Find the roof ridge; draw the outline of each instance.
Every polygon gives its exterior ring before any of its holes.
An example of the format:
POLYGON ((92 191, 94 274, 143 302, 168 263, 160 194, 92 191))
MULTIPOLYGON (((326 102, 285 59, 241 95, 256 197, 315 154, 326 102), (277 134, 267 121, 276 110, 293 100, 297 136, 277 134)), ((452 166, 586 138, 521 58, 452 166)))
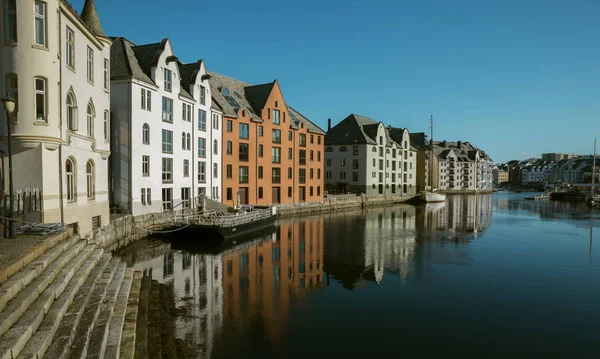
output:
POLYGON ((210 74, 219 76, 233 80, 239 82, 243 84, 247 84, 250 86, 244 86, 247 87, 256 86, 246 81, 245 81, 237 79, 233 77, 225 75, 212 71, 206 71, 210 74))
POLYGON ((312 121, 307 118, 309 117, 307 117, 291 106, 286 103, 287 106, 302 117, 304 119, 316 127, 320 130, 325 133, 327 131, 324 131, 321 127, 317 125, 312 121))

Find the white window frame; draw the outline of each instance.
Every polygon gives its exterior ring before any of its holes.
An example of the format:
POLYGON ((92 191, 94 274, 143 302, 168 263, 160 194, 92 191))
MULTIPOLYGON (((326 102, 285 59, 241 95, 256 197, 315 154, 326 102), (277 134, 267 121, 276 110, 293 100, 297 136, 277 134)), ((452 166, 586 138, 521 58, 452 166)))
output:
POLYGON ((213 163, 213 178, 218 178, 218 163, 213 163))
POLYGON ((186 209, 189 208, 190 208, 190 198, 191 188, 189 187, 182 187, 181 190, 181 194, 182 208, 186 209))
POLYGON ((34 100, 35 108, 36 122, 47 122, 48 118, 47 109, 47 79, 42 77, 34 77, 34 100), (38 96, 42 96, 42 106, 43 104, 42 118, 37 117, 38 113, 38 96), (43 84, 43 90, 38 90, 37 85, 38 81, 42 81, 39 83, 43 84))
POLYGON ((201 137, 198 137, 198 157, 205 158, 206 158, 206 139, 201 137), (202 142, 202 146, 201 144, 202 142))
POLYGON ((146 123, 143 124, 142 133, 142 144, 150 144, 150 126, 146 123))
POLYGON ((66 29, 66 66, 74 71, 75 69, 75 34, 73 30, 67 26, 66 29))
POLYGON ((87 136, 93 138, 94 136, 94 126, 95 110, 92 102, 89 102, 86 107, 87 131, 87 136))
POLYGON ((141 201, 142 205, 146 205, 146 188, 141 188, 141 201))
POLYGON ((218 141, 216 138, 213 142, 213 153, 214 155, 218 155, 218 150, 219 144, 218 146, 218 141))
POLYGON ((104 90, 108 92, 109 90, 110 92, 110 60, 106 58, 104 60, 104 90))
POLYGON ((69 91, 67 94, 67 101, 66 105, 67 111, 67 129, 71 131, 78 131, 77 110, 77 103, 76 98, 73 92, 69 91))
POLYGON ((206 88, 204 86, 200 85, 200 96, 199 100, 201 105, 205 105, 206 103, 206 88))
POLYGON ((162 160, 162 182, 165 183, 172 183, 173 181, 173 158, 163 157, 162 160))
POLYGON ((273 109, 273 124, 278 125, 280 125, 280 111, 276 109, 273 109))
POLYGON ((173 153, 173 132, 168 130, 163 129, 162 132, 162 153, 173 153))
POLYGON ((104 113, 104 138, 105 142, 109 142, 110 140, 110 114, 108 110, 105 110, 104 113))
POLYGON ((188 159, 184 159, 183 162, 183 176, 185 177, 189 177, 189 161, 188 159))
POLYGON ((7 43, 18 43, 17 10, 17 0, 4 0, 4 7, 4 42, 7 43), (13 10, 9 10, 9 4, 13 4, 13 10), (14 32, 14 39, 10 34, 14 32))
POLYGON ((163 70, 164 90, 171 92, 172 90, 172 71, 167 68, 164 68, 163 70))
POLYGON ((36 0, 34 3, 34 46, 39 46, 47 49, 47 5, 45 2, 36 0), (42 33, 42 39, 38 38, 39 31, 43 32, 42 33), (38 13, 38 6, 41 6, 42 13, 38 13))
POLYGON ((69 202, 76 202, 77 198, 76 187, 76 165, 72 158, 67 158, 65 165, 66 188, 67 200, 69 202), (71 170, 69 170, 69 162, 70 164, 71 170))
POLYGON ((86 169, 87 199, 92 201, 95 197, 95 182, 94 173, 95 168, 94 163, 90 160, 88 160, 86 164, 86 169))
POLYGON ((150 156, 148 155, 143 155, 142 158, 142 176, 145 177, 149 177, 150 175, 150 156))
POLYGON ((87 81, 92 84, 94 84, 94 52, 92 48, 88 46, 87 49, 87 81))
POLYGON ((202 131, 206 131, 206 111, 199 109, 198 112, 198 130, 202 131))
POLYGON ((206 162, 204 161, 198 161, 198 183, 206 183, 206 162))
POLYGON ((17 117, 18 107, 19 103, 18 98, 18 74, 10 73, 5 76, 5 80, 6 94, 15 100, 15 109, 12 114, 11 120, 15 120, 17 117), (14 78, 15 87, 11 86, 14 78))
POLYGON ((173 100, 169 98, 163 96, 162 99, 162 119, 164 122, 173 123, 173 100))
POLYGON ((162 207, 163 211, 170 210, 173 208, 173 189, 171 188, 162 188, 162 207))

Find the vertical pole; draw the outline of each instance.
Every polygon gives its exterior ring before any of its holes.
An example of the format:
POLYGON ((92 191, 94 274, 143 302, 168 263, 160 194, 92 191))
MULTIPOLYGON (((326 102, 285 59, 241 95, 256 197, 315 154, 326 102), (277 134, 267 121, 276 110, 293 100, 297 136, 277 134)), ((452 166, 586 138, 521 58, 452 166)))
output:
POLYGON ((10 119, 8 111, 6 114, 8 137, 8 145, 9 167, 9 218, 10 216, 9 225, 9 238, 16 238, 16 222, 13 221, 14 209, 14 186, 13 177, 12 152, 11 139, 12 137, 10 119))

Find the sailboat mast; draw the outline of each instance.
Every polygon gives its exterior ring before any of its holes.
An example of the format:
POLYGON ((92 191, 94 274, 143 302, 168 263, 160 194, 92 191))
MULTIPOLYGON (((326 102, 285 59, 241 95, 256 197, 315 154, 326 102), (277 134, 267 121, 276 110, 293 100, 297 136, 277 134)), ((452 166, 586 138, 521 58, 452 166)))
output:
POLYGON ((593 200, 594 191, 595 181, 595 177, 596 159, 596 137, 594 140, 594 152, 593 159, 592 178, 592 185, 591 189, 592 199, 593 200))
POLYGON ((432 115, 430 115, 430 158, 429 162, 430 162, 429 174, 430 190, 433 190, 433 139, 433 126, 432 115))

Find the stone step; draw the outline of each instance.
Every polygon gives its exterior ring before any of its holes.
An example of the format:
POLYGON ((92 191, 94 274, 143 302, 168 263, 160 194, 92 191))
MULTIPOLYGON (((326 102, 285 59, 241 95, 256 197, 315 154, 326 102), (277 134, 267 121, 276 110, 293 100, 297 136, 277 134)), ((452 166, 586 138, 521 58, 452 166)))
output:
POLYGON ((125 275, 126 268, 126 264, 122 262, 117 264, 117 271, 111 283, 108 288, 103 301, 99 309, 98 317, 91 332, 86 358, 95 359, 100 359, 104 358, 108 337, 108 332, 118 294, 125 275))
POLYGON ((135 351, 137 324, 138 309, 140 292, 142 281, 142 272, 136 271, 133 278, 130 291, 129 297, 127 300, 125 319, 123 326, 123 331, 120 344, 119 342, 119 359, 133 359, 135 355, 135 351))
MULTIPOLYGON (((58 279, 52 282, 43 292, 36 295, 36 299, 29 305, 19 318, 10 325, 11 329, 0 337, 0 359, 11 358, 16 358, 23 348, 39 327, 45 315, 49 310, 56 298, 60 297, 67 285, 71 279, 94 250, 94 245, 89 245, 81 251, 58 273, 58 279)), ((9 303, 2 315, 10 308, 11 304, 9 303)), ((16 300, 25 290, 15 298, 16 300)), ((9 322, 8 318, 5 323, 9 322)))
POLYGON ((111 257, 109 254, 105 254, 101 258, 77 293, 72 304, 67 311, 66 314, 61 322, 50 346, 46 352, 44 358, 52 359, 63 358, 65 357, 73 341, 76 329, 84 313, 86 305, 90 299, 94 288, 97 282, 101 277, 103 272, 110 263, 111 257))
POLYGON ((91 332, 99 314, 101 305, 103 302, 108 289, 117 270, 118 258, 113 258, 94 287, 81 319, 76 329, 74 339, 69 352, 66 358, 75 359, 85 358, 87 354, 88 346, 91 332))
POLYGON ((5 333, 19 318, 38 297, 55 279, 66 264, 82 251, 85 246, 85 241, 80 241, 67 250, 51 263, 48 266, 44 271, 33 280, 6 304, 5 308, 0 313, 0 334, 5 333))
POLYGON ((125 275, 117 296, 113 313, 109 326, 109 334, 107 340, 106 350, 104 354, 104 359, 119 359, 119 348, 123 334, 127 306, 127 302, 131 291, 134 274, 133 268, 126 268, 125 275))
POLYGON ((144 359, 149 357, 148 348, 148 327, 149 319, 148 321, 149 298, 151 287, 151 276, 145 275, 142 280, 138 305, 138 313, 136 325, 136 337, 134 359, 144 359))
POLYGON ((41 274, 55 259, 79 241, 79 237, 75 236, 70 239, 58 243, 25 267, 20 270, 12 276, 4 283, 0 287, 0 312, 5 307, 8 302, 12 299, 25 287, 41 274))
POLYGON ((63 319, 76 296, 82 286, 87 280, 91 272, 95 268, 102 257, 103 249, 96 249, 85 261, 72 278, 62 294, 55 300, 35 333, 18 356, 17 359, 37 359, 42 357, 50 345, 63 319))
POLYGON ((148 353, 150 357, 156 357, 154 353, 163 353, 163 350, 161 334, 161 326, 160 299, 160 288, 157 281, 152 281, 148 299, 148 349, 148 353))

